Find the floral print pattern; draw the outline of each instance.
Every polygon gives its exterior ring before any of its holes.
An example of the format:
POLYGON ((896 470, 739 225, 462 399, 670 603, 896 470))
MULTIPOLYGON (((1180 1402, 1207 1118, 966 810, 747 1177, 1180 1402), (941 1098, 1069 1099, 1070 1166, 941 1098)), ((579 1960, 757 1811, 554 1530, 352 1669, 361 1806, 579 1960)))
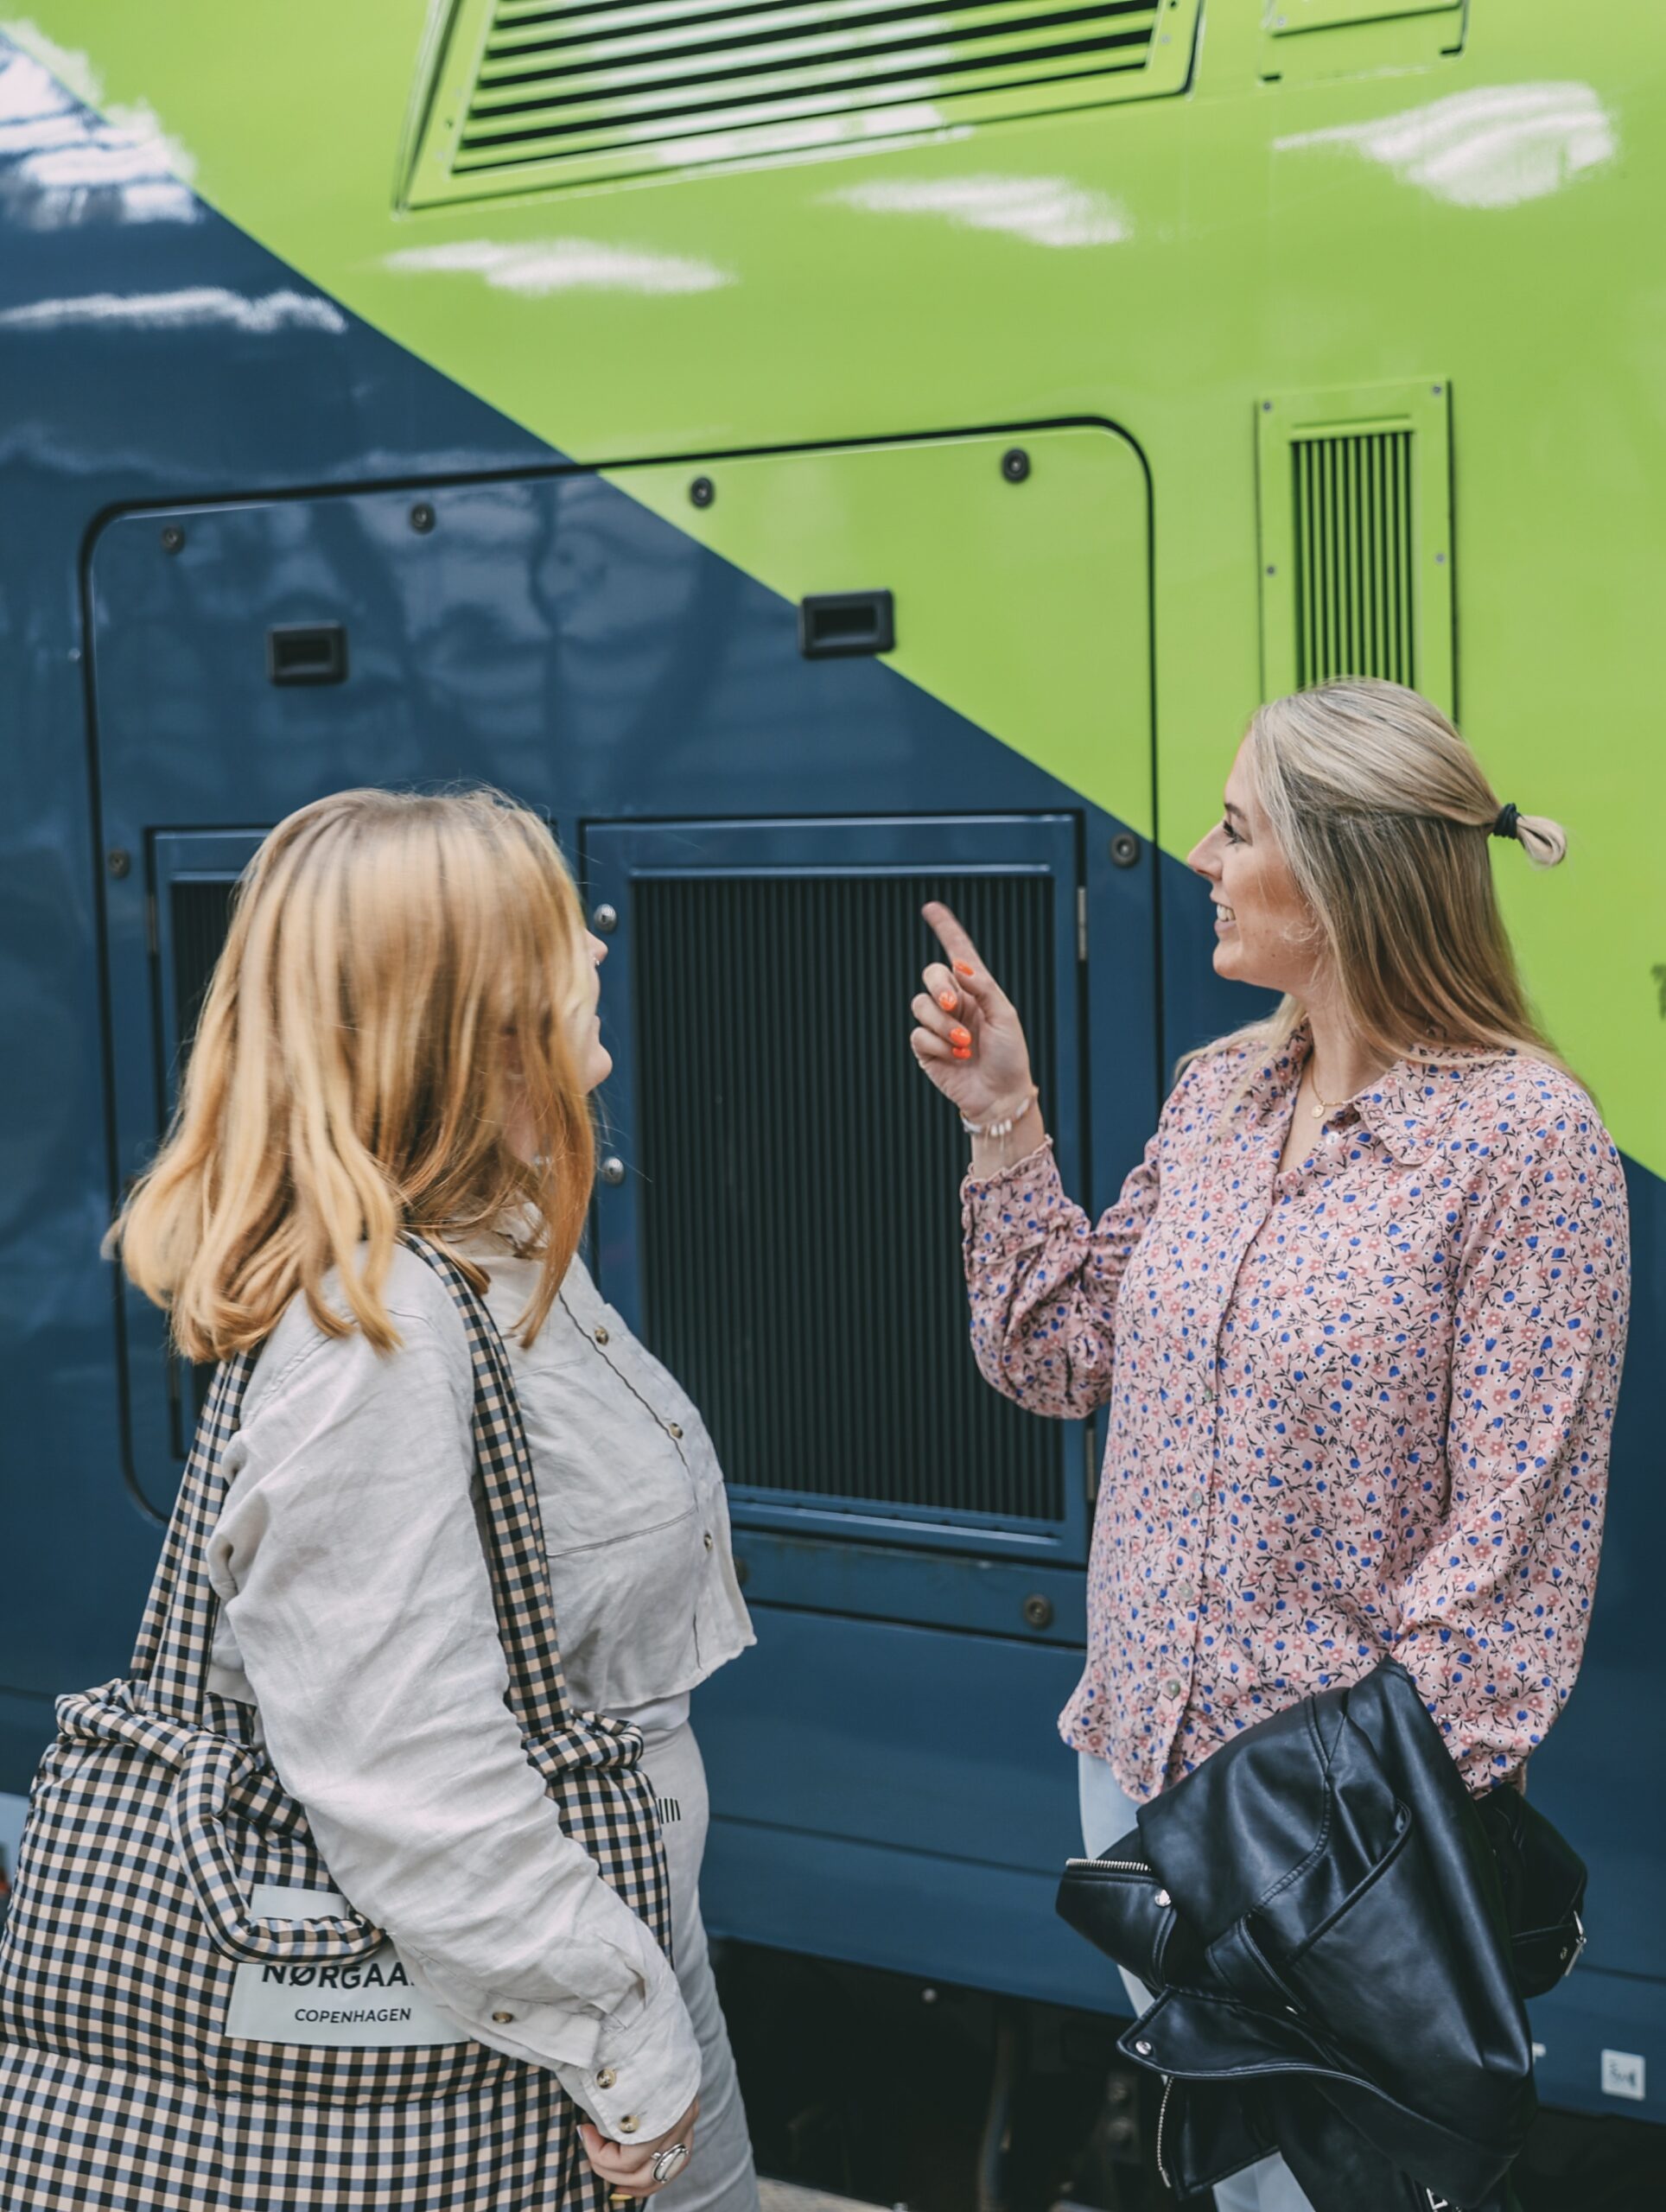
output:
POLYGON ((1109 1434, 1090 1566, 1087 1669, 1060 1722, 1067 1743, 1108 1758, 1127 1793, 1143 1802, 1256 1719, 1394 1656, 1413 1675, 1472 1791, 1516 1778, 1571 1691, 1584 1644, 1598 1563, 1609 1445, 1628 1311, 1627 1222, 1620 1160, 1587 1096, 1556 1067, 1517 1053, 1472 1054, 1439 1065, 1399 1063, 1377 1088, 1326 1116, 1299 1165, 1279 1170, 1310 1039, 1304 1028, 1279 1053, 1231 1042, 1192 1062, 1170 1097, 1144 1158, 1097 1225, 1063 1193, 1049 1147, 963 1192, 973 1349, 986 1379, 1033 1412, 1076 1419, 1109 1405, 1109 1434))

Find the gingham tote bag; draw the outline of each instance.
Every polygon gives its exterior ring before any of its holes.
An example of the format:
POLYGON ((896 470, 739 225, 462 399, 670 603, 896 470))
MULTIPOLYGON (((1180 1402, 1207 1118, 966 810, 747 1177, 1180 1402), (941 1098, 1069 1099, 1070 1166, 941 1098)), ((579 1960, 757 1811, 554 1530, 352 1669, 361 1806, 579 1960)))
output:
MULTIPOLYGON (((382 1933, 347 1904, 290 1920, 256 1915, 252 1903, 270 1888, 328 1893, 333 1887, 300 1805, 287 1794, 258 1741, 254 1711, 206 1688, 217 1603, 206 1573, 206 1549, 228 1490, 223 1463, 256 1357, 246 1352, 221 1365, 200 1420, 128 1678, 58 1701, 59 1734, 36 1776, 0 1959, 0 2205, 37 2211, 268 2212, 601 2212, 608 2194, 583 2161, 572 2107, 554 2074, 467 2040, 353 2048, 239 2036, 232 2008, 238 1985, 304 1982, 315 1969, 322 2012, 343 2003, 359 2018, 389 1989, 382 1933)), ((483 1538, 510 1683, 508 1700, 562 1821, 670 1952, 668 1903, 659 1830, 634 1728, 570 1707, 559 1659, 539 1510, 506 1350, 483 1302, 446 1255, 413 1237, 414 1249, 447 1284, 467 1333, 474 1381, 474 1440, 484 1499, 483 1538)))

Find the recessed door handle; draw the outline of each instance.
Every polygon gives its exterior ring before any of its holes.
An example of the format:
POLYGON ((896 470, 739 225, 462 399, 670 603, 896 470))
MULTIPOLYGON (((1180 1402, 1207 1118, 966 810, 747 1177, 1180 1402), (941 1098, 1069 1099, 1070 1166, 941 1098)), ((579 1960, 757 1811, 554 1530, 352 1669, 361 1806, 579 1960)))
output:
POLYGON ((823 658, 881 654, 895 649, 894 601, 889 589, 862 592, 819 594, 804 597, 799 607, 799 645, 804 658, 823 658))
POLYGON ((340 623, 274 626, 267 632, 267 659, 269 680, 276 685, 330 684, 345 681, 348 671, 347 639, 345 626, 340 623))

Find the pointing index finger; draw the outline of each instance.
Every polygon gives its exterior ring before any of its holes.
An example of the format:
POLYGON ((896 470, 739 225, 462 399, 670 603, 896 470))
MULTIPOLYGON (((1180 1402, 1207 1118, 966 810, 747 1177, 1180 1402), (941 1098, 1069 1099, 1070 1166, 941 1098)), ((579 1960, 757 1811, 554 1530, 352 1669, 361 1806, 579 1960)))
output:
POLYGON ((982 965, 972 940, 952 911, 943 902, 929 901, 922 909, 923 917, 937 935, 957 975, 964 981, 981 973, 982 965))

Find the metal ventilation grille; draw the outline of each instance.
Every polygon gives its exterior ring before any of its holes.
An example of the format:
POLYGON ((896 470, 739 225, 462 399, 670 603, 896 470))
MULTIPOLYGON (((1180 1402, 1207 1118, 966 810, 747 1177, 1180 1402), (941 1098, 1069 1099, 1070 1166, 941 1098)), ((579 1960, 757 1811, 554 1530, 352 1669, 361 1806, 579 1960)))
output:
MULTIPOLYGON (((161 1118, 165 1124, 182 1081, 209 982, 226 940, 237 878, 229 875, 223 878, 188 878, 174 881, 168 893, 175 1033, 169 1044, 161 1118)), ((212 1362, 194 1365, 180 1357, 169 1360, 169 1412, 175 1456, 183 1460, 188 1447, 188 1420, 193 1425, 206 1402, 216 1371, 212 1362)))
POLYGON ((1370 675, 1411 685, 1416 681, 1415 597, 1412 430, 1293 440, 1289 449, 1294 469, 1297 683, 1300 687, 1344 675, 1370 675))
POLYGON ((934 944, 919 914, 925 898, 944 898, 957 911, 1025 1015, 1040 1082, 1047 1085, 1053 1052, 1052 880, 1040 876, 844 876, 639 880, 633 897, 645 1318, 647 1338, 703 1410, 731 1484, 840 1505, 1046 1522, 1063 1515, 1062 1439, 1056 1427, 1023 1414, 981 1381, 968 1349, 957 1192, 965 1146, 954 1111, 917 1071, 906 1047, 906 999, 934 944))
POLYGON ((527 175, 540 165, 562 164, 574 175, 619 175, 726 157, 825 145, 907 130, 1180 89, 1185 80, 1198 0, 995 0, 964 7, 942 0, 488 0, 473 43, 455 41, 410 195, 415 205, 560 179, 527 175))
POLYGON ((209 982, 226 938, 236 879, 229 875, 223 879, 194 878, 175 881, 170 889, 169 914, 175 1035, 172 1040, 171 1077, 175 1087, 182 1076, 209 982))

